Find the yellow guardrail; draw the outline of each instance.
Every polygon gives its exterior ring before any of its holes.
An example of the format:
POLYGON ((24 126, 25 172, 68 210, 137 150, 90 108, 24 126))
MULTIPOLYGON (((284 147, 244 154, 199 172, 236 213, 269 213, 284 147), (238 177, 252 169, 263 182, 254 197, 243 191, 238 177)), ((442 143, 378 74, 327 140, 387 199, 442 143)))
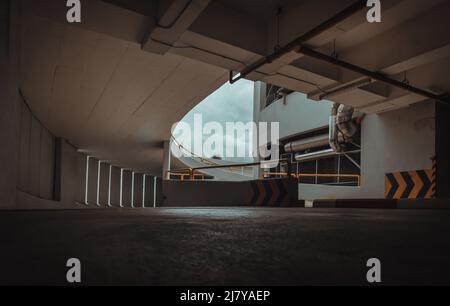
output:
POLYGON ((283 163, 287 164, 287 168, 290 169, 290 161, 282 159, 283 160, 272 160, 249 163, 237 164, 228 165, 224 165, 206 166, 194 168, 186 168, 168 171, 165 173, 167 176, 176 174, 184 176, 189 176, 189 180, 195 180, 195 175, 205 175, 200 172, 201 170, 215 169, 239 168, 241 169, 244 167, 250 167, 259 166, 265 164, 269 165, 276 163, 283 163))
MULTIPOLYGON (((352 178, 356 179, 358 187, 359 185, 360 187, 361 180, 361 176, 356 174, 310 174, 301 173, 297 174, 291 174, 292 177, 294 177, 298 179, 305 177, 305 178, 309 177, 316 178, 352 178)), ((288 174, 283 172, 279 173, 273 172, 269 172, 271 173, 265 173, 264 176, 266 178, 273 176, 288 176, 288 174)))
MULTIPOLYGON (((171 173, 170 171, 166 172, 171 176, 169 177, 175 176, 180 177, 181 182, 182 181, 191 179, 190 178, 190 174, 188 173, 171 173)), ((194 180, 205 180, 205 175, 201 174, 193 174, 194 180)))

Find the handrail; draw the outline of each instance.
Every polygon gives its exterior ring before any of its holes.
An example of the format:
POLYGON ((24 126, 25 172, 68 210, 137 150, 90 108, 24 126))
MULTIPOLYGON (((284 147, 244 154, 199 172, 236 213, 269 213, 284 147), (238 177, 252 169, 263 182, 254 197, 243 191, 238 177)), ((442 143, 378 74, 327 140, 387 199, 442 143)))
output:
MULTIPOLYGON (((179 143, 173 135, 171 135, 171 138, 177 146, 180 149, 186 152, 196 158, 200 159, 200 162, 208 165, 215 166, 221 166, 223 165, 209 160, 197 155, 183 146, 183 145, 179 143)), ((230 173, 231 172, 234 172, 234 168, 239 168, 233 164, 228 164, 230 165, 225 165, 227 166, 223 168, 229 168, 230 173)))
POLYGON ((202 157, 197 155, 191 151, 186 148, 176 140, 175 136, 171 135, 171 138, 178 147, 194 157, 199 158, 201 161, 202 162, 206 164, 216 165, 220 165, 217 163, 215 163, 206 159, 202 157))

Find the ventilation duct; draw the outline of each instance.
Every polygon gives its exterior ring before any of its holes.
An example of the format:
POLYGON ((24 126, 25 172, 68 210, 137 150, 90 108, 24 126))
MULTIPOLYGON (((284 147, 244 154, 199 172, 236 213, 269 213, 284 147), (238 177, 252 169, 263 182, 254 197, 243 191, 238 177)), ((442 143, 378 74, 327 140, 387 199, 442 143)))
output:
POLYGON ((336 119, 336 124, 339 130, 343 135, 346 139, 352 139, 356 135, 358 131, 358 127, 357 126, 353 120, 354 108, 350 106, 343 105, 339 105, 338 111, 336 119))
POLYGON ((315 148, 327 146, 329 145, 329 139, 328 135, 324 134, 320 135, 319 135, 291 142, 285 145, 284 148, 286 153, 293 153, 315 148))
POLYGON ((295 157, 296 161, 301 162, 306 162, 314 160, 322 159, 335 156, 338 154, 332 149, 326 149, 328 150, 324 150, 310 153, 304 154, 297 154, 295 157))
POLYGON ((357 125, 353 120, 354 108, 350 106, 342 105, 338 103, 335 103, 332 108, 329 125, 330 126, 329 133, 329 143, 331 148, 336 152, 344 152, 343 144, 352 140, 356 135, 359 129, 357 125))

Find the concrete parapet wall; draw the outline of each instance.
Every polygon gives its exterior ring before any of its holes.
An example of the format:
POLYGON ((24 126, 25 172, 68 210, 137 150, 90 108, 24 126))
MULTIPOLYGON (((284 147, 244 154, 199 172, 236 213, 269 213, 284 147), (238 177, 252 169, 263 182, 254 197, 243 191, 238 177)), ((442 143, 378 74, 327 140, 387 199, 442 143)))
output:
POLYGON ((298 199, 298 185, 296 180, 280 179, 282 180, 273 179, 275 180, 264 180, 240 182, 204 181, 164 181, 162 190, 164 201, 157 206, 170 207, 192 207, 211 206, 215 207, 226 206, 300 206, 298 199))

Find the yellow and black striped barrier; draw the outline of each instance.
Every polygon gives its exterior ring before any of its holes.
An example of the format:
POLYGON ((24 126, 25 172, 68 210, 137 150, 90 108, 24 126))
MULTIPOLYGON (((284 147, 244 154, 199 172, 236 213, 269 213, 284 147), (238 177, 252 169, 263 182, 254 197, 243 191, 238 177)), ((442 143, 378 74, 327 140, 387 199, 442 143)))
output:
POLYGON ((434 186, 433 169, 427 170, 417 170, 391 173, 387 173, 385 177, 385 199, 428 199, 434 197, 434 186))

